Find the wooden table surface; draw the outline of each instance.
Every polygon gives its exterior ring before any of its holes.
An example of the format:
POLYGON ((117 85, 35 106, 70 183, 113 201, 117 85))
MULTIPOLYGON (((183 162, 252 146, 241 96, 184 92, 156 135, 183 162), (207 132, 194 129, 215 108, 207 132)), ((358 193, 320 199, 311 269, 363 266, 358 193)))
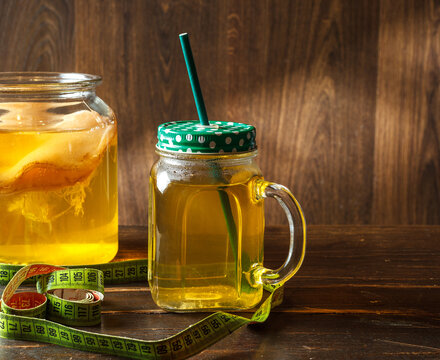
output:
MULTIPOLYGON (((297 275, 286 284, 284 304, 274 309, 266 323, 243 327, 195 357, 199 359, 313 359, 440 359, 440 226, 402 226, 390 227, 362 226, 309 226, 307 252, 303 266, 297 275)), ((146 284, 107 286, 101 325, 90 329, 98 332, 147 339, 158 339, 172 335, 204 317, 203 313, 175 314, 160 310, 153 302, 146 284)), ((110 356, 81 352, 52 345, 0 339, 0 359, 118 359, 110 356)), ((122 227, 120 233, 120 251, 116 260, 146 257, 146 229, 139 227, 122 227)), ((266 230, 265 266, 276 267, 283 261, 287 247, 287 230, 283 227, 271 227, 266 230)))

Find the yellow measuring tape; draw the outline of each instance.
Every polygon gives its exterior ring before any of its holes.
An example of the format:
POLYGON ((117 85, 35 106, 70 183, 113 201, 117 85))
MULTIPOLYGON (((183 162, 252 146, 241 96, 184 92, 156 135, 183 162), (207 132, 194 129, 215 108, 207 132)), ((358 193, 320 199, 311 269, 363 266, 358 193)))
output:
POLYGON ((119 356, 134 359, 184 359, 205 349, 246 324, 264 322, 268 317, 271 309, 281 303, 283 298, 283 287, 265 287, 270 293, 269 297, 264 301, 250 319, 224 312, 216 312, 173 336, 160 340, 148 341, 124 337, 113 336, 80 330, 68 326, 84 326, 100 324, 101 306, 104 296, 104 283, 115 284, 138 281, 147 281, 147 260, 143 259, 76 268, 70 268, 41 264, 36 264, 23 267, 14 265, 0 264, 0 285, 6 285, 1 298, 0 327, 0 337, 10 339, 24 340, 44 342, 85 351, 119 356), (37 292, 15 292, 21 284, 35 280, 37 292))

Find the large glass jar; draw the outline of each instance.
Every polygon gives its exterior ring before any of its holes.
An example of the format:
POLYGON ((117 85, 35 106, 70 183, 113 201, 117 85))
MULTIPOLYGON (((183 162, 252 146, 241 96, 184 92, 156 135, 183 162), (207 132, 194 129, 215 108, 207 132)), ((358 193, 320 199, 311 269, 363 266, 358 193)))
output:
POLYGON ((0 73, 0 262, 25 264, 39 262, 63 265, 92 264, 110 261, 117 254, 118 244, 117 163, 117 125, 114 113, 95 93, 96 86, 100 84, 101 78, 97 76, 71 73, 0 73))

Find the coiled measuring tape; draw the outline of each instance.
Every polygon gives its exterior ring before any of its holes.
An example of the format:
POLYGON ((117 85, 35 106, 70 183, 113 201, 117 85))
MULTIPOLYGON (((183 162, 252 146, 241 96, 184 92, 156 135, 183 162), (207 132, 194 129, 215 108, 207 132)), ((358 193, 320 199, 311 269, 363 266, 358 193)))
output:
POLYGON ((6 285, 1 298, 0 327, 0 337, 2 338, 43 342, 80 350, 135 359, 184 359, 205 349, 246 324, 264 322, 268 317, 271 309, 281 303, 283 298, 283 287, 265 287, 270 293, 269 297, 264 301, 250 319, 224 312, 216 312, 173 336, 160 340, 148 341, 124 337, 113 336, 75 329, 69 326, 81 326, 96 325, 100 323, 101 307, 104 296, 104 283, 117 284, 138 281, 147 281, 147 260, 124 261, 93 266, 68 268, 42 264, 36 264, 23 267, 14 265, 0 264, 0 285, 6 285), (36 283, 37 292, 15 292, 20 285, 31 280, 36 283))

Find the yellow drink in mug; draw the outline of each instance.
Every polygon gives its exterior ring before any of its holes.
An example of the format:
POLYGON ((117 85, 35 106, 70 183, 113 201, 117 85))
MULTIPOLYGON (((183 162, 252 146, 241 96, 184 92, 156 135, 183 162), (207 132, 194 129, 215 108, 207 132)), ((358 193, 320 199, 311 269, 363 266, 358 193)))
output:
POLYGON ((116 254, 118 247, 117 185, 117 133, 115 116, 111 110, 95 93, 95 87, 100 81, 99 77, 81 74, 39 73, 2 73, 0 80, 0 262, 13 263, 28 263, 43 262, 62 265, 92 264, 110 261, 116 254))
POLYGON ((262 284, 281 284, 288 280, 299 268, 303 260, 305 248, 305 221, 299 205, 292 195, 285 187, 265 181, 255 159, 257 153, 255 141, 255 127, 246 124, 215 121, 207 125, 201 125, 196 121, 181 121, 162 124, 158 129, 157 152, 160 158, 152 167, 150 179, 149 218, 149 280, 152 296, 157 305, 170 311, 193 311, 209 309, 244 309, 254 307, 262 298, 262 284), (286 212, 291 230, 289 255, 282 267, 274 271, 263 267, 264 197, 275 197, 286 212))

